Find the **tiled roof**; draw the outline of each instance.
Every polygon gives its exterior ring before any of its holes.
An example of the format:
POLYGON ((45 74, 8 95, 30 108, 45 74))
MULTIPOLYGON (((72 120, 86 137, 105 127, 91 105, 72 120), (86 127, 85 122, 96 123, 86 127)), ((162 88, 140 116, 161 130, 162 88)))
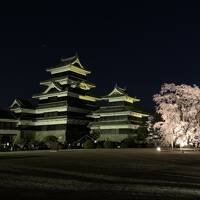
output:
POLYGON ((78 57, 77 55, 74 56, 66 58, 61 58, 61 62, 65 64, 66 65, 73 63, 78 57))
POLYGON ((29 109, 34 108, 35 108, 34 102, 30 100, 26 99, 16 98, 18 99, 16 99, 23 108, 31 108, 29 109))
POLYGON ((147 114, 147 112, 143 111, 138 108, 137 108, 134 106, 104 106, 106 107, 101 107, 97 110, 92 113, 96 113, 94 114, 103 113, 111 113, 118 112, 129 111, 136 112, 140 113, 147 114))
POLYGON ((114 97, 127 95, 126 90, 126 88, 123 88, 119 87, 116 83, 113 89, 108 95, 104 96, 105 98, 108 97, 114 97))
POLYGON ((67 78, 72 81, 84 82, 91 85, 95 85, 89 81, 86 79, 85 79, 71 75, 65 75, 67 76, 62 76, 49 79, 42 81, 41 82, 41 83, 46 82, 52 82, 50 81, 58 82, 58 81, 63 79, 67 79, 67 78))
POLYGON ((56 65, 52 67, 47 68, 50 69, 52 69, 60 67, 67 65, 69 65, 75 62, 76 63, 77 61, 78 65, 78 66, 76 64, 76 66, 81 68, 86 70, 86 68, 81 65, 77 54, 76 55, 71 57, 65 58, 61 58, 59 63, 56 65))

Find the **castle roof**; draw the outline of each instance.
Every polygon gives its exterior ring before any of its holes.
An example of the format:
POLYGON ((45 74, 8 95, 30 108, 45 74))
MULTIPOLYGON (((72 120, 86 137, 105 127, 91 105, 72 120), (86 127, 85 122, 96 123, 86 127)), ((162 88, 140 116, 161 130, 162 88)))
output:
POLYGON ((125 88, 119 87, 116 83, 112 91, 107 95, 102 97, 103 100, 108 100, 110 102, 122 101, 126 101, 131 103, 140 101, 141 100, 135 97, 130 97, 127 93, 127 89, 125 88))
POLYGON ((98 109, 99 110, 93 111, 94 114, 107 113, 122 112, 130 111, 139 113, 147 115, 145 114, 149 114, 147 112, 140 108, 134 107, 136 106, 130 106, 125 105, 121 106, 103 106, 98 109))
POLYGON ((76 55, 71 57, 65 58, 61 58, 59 63, 56 65, 52 67, 50 67, 46 70, 49 71, 53 69, 65 66, 75 65, 77 67, 83 70, 87 70, 81 63, 77 54, 76 55))
POLYGON ((16 98, 10 107, 12 108, 16 103, 19 107, 32 109, 36 107, 35 106, 33 102, 33 101, 27 99, 17 98, 16 98))
POLYGON ((112 97, 123 96, 127 95, 126 90, 126 88, 123 88, 119 87, 116 83, 113 89, 108 95, 107 95, 103 97, 112 97))

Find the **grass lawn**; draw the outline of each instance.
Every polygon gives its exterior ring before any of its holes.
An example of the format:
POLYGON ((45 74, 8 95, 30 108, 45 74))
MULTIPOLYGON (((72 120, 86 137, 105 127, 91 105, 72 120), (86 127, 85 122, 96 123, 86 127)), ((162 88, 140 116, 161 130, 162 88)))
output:
POLYGON ((200 152, 188 152, 184 153, 176 152, 157 152, 153 149, 122 149, 110 150, 100 149, 98 150, 71 150, 59 152, 38 151, 34 152, 16 152, 0 153, 0 199, 22 199, 26 200, 39 199, 37 200, 50 199, 81 199, 97 200, 116 199, 163 199, 161 200, 170 199, 200 199, 200 152))

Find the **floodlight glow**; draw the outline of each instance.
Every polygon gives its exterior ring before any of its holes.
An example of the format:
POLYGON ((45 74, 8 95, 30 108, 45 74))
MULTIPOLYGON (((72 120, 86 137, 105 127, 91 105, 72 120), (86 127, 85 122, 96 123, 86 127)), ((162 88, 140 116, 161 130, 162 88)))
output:
POLYGON ((160 149, 162 148, 158 147, 155 149, 160 152, 162 150, 160 149))

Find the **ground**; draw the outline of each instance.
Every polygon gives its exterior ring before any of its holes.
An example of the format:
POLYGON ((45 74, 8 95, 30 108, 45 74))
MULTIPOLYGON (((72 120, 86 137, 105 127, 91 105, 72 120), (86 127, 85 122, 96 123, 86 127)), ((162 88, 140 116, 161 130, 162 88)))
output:
POLYGON ((41 200, 48 199, 92 199, 98 200, 115 199, 168 199, 200 199, 200 152, 188 152, 184 153, 178 152, 158 152, 153 149, 120 149, 112 150, 100 149, 98 150, 70 150, 59 152, 40 151, 32 152, 16 152, 0 153, 0 199, 20 199, 29 200, 36 199, 41 200))

